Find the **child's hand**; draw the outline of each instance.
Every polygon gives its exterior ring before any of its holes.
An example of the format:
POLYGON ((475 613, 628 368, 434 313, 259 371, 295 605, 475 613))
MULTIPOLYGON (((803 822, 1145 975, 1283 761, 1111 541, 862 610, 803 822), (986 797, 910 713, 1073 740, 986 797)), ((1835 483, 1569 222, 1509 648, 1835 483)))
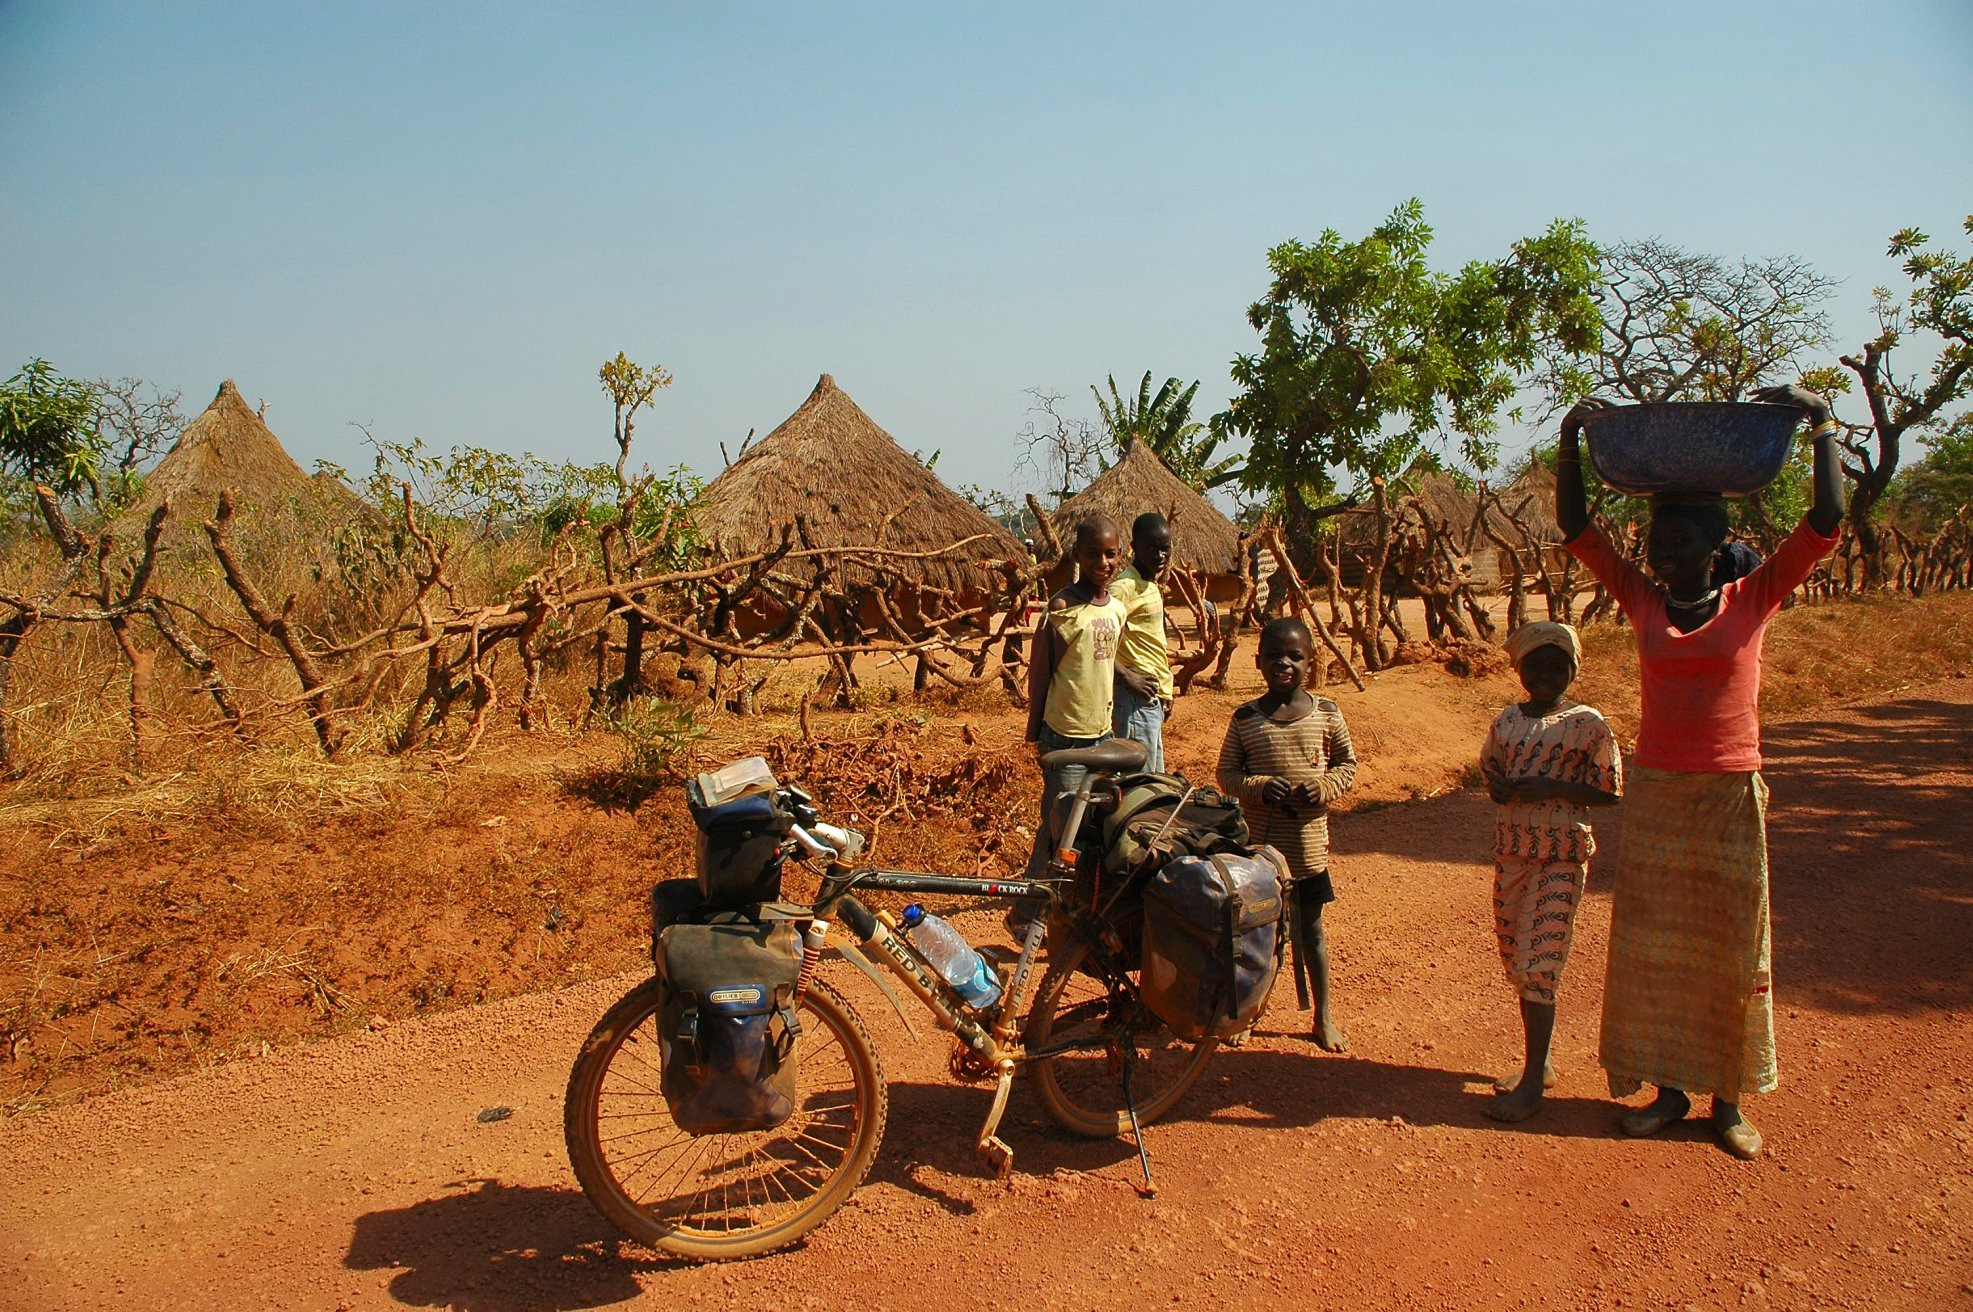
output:
POLYGON ((1319 808, 1322 804, 1320 783, 1303 782, 1294 786, 1291 791, 1291 799, 1295 802, 1319 808))
POLYGON ((1489 796, 1495 803, 1505 805, 1519 800, 1519 782, 1502 777, 1494 777, 1489 780, 1488 786, 1489 796))
POLYGON ((1262 801, 1269 806, 1281 806, 1293 797, 1294 789, 1285 779, 1273 778, 1264 785, 1262 791, 1262 801))

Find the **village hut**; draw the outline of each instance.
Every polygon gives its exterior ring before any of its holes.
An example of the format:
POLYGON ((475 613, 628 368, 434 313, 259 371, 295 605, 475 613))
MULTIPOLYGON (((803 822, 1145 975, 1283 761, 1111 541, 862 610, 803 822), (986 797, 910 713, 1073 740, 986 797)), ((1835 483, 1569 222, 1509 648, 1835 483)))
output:
MULTIPOLYGON (((1391 481, 1387 493, 1394 537, 1421 531, 1419 508, 1430 517, 1435 529, 1448 533, 1456 556, 1461 560, 1466 579, 1479 591, 1489 591, 1500 585, 1500 572, 1493 545, 1475 523, 1480 497, 1448 472, 1421 460, 1413 463, 1402 475, 1391 481), (1470 554, 1460 554, 1462 545, 1470 554)), ((1340 516, 1336 532, 1340 535, 1342 581, 1349 587, 1361 587, 1363 571, 1361 557, 1372 552, 1376 529, 1374 513, 1367 503, 1340 516)))
POLYGON ((187 428, 147 478, 144 500, 153 506, 168 495, 176 502, 212 497, 231 486, 239 503, 261 506, 280 504, 307 484, 309 478, 230 379, 223 382, 211 404, 187 428))
MULTIPOLYGON (((801 515, 816 547, 878 546, 909 551, 940 551, 964 540, 967 545, 942 555, 886 565, 888 572, 925 590, 921 597, 891 597, 895 607, 914 619, 919 610, 948 612, 980 605, 1000 589, 995 562, 1028 560, 1027 549, 1004 527, 945 486, 925 464, 903 448, 824 373, 807 399, 776 429, 744 451, 707 488, 694 516, 695 527, 717 550, 742 555, 778 543, 783 526, 801 515)), ((848 585, 872 582, 870 570, 850 564, 844 571, 848 585)), ((771 607, 753 618, 772 625, 771 607)))
MULTIPOLYGON (((1489 508, 1488 522, 1498 534, 1524 553, 1527 549, 1522 530, 1523 525, 1543 546, 1543 556, 1550 571, 1560 573, 1569 554, 1560 545, 1563 536, 1554 512, 1556 480, 1553 472, 1538 461, 1531 460, 1526 468, 1497 494, 1497 505, 1489 508)), ((1496 545, 1493 554, 1502 577, 1512 573, 1514 562, 1496 545)), ((1534 560, 1523 553, 1522 562, 1524 572, 1533 572, 1534 560)))
MULTIPOLYGON (((1239 530, 1210 500, 1172 473, 1149 446, 1134 439, 1121 459, 1057 509, 1051 521, 1065 551, 1070 548, 1075 525, 1088 516, 1102 514, 1116 521, 1127 552, 1129 528, 1137 516, 1150 511, 1164 515, 1170 523, 1173 548, 1170 569, 1190 575, 1213 601, 1231 601, 1239 596, 1239 530)), ((1057 588, 1068 581, 1068 566, 1061 566, 1050 577, 1057 588)))
POLYGON ((186 427, 160 462, 145 475, 142 496, 111 526, 118 541, 135 542, 153 511, 169 497, 172 505, 163 546, 165 557, 204 554, 208 548, 201 524, 215 514, 220 492, 233 490, 241 536, 252 554, 294 555, 299 543, 319 537, 313 530, 367 512, 360 499, 332 475, 307 475, 231 380, 223 381, 210 405, 186 427))

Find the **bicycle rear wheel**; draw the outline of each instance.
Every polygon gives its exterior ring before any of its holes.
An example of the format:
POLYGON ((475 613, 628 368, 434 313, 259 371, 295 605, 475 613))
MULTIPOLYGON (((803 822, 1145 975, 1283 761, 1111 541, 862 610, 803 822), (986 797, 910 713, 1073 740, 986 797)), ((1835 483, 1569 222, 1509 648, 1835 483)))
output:
POLYGON ((820 980, 811 981, 802 1001, 795 1114, 773 1131, 692 1136, 676 1124, 660 1091, 659 987, 654 979, 633 989, 597 1023, 573 1067, 565 1103, 565 1135, 572 1165, 585 1193, 609 1221, 640 1242, 684 1257, 723 1260, 753 1256, 789 1245, 826 1219, 860 1184, 873 1162, 886 1120, 886 1095, 878 1059, 858 1018, 845 1000, 820 980))
POLYGON ((1029 1052, 1067 1047, 1056 1055, 1034 1059, 1029 1067, 1036 1095, 1048 1117, 1072 1133, 1093 1138, 1115 1137, 1131 1128, 1123 1085, 1126 1053, 1133 1053, 1130 1091, 1140 1125, 1152 1123, 1170 1111, 1202 1073, 1218 1043, 1214 1038, 1191 1043, 1177 1037, 1122 987, 1113 987, 1090 944, 1078 935, 1062 957, 1050 964, 1039 985, 1022 1037, 1029 1052))

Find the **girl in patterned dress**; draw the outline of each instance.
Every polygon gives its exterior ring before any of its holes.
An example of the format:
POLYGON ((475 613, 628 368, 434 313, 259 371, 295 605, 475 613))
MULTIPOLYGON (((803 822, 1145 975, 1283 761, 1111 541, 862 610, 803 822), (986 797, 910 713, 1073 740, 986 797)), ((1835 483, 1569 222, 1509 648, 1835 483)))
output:
POLYGON ((1580 660, 1580 642, 1576 630, 1565 624, 1538 621, 1515 630, 1506 644, 1529 699, 1506 708, 1492 725, 1480 756, 1481 771, 1496 804, 1494 905, 1498 943, 1507 976, 1518 992, 1525 1037, 1525 1063, 1518 1077, 1504 1077, 1487 1114, 1498 1121, 1519 1122, 1534 1115, 1552 1078, 1549 1053, 1555 1018, 1555 997, 1572 942, 1574 920, 1594 845, 1588 809, 1616 803, 1621 790, 1621 763, 1613 735, 1598 711, 1565 699, 1580 660))

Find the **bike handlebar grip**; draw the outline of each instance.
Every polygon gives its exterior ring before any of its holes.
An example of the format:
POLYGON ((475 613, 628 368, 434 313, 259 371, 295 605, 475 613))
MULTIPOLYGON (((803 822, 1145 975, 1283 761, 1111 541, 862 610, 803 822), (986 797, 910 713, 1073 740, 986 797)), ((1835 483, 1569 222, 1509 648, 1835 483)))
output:
POLYGON ((790 834, 807 851, 810 856, 820 860, 835 860, 839 854, 834 847, 824 843, 798 824, 790 826, 790 834))
POLYGON ((867 941, 874 935, 877 925, 876 916, 855 897, 846 895, 841 901, 839 914, 859 942, 867 941))

